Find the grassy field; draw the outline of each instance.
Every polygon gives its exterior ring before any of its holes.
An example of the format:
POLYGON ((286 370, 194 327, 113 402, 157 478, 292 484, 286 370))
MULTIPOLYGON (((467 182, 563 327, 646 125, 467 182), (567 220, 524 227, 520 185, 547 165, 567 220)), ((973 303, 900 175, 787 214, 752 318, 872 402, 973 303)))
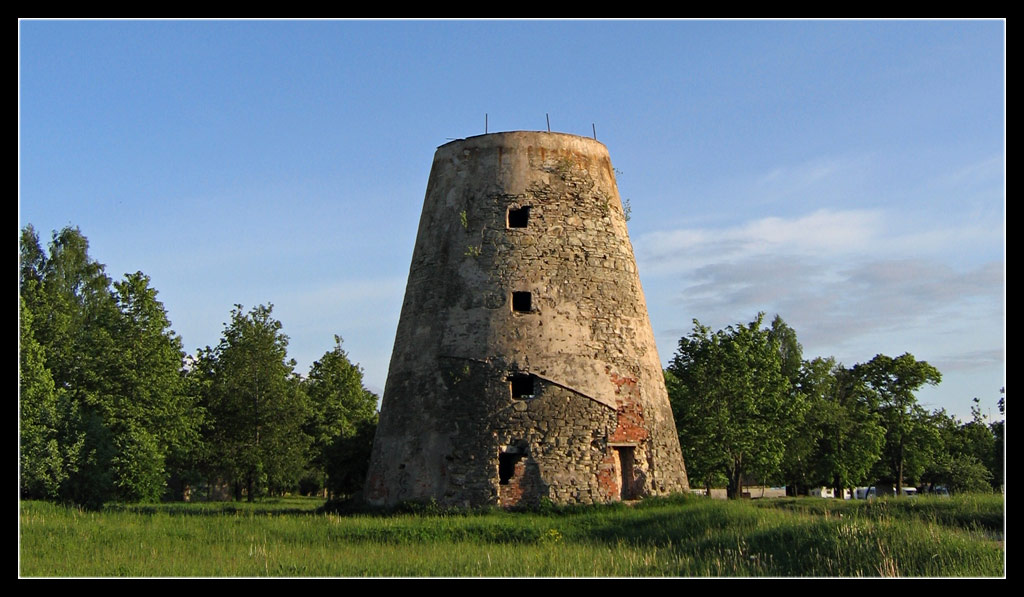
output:
POLYGON ((855 502, 805 498, 729 502, 697 498, 648 500, 635 506, 617 505, 529 512, 443 512, 427 508, 417 513, 341 515, 317 512, 322 500, 290 498, 255 503, 177 504, 108 506, 103 512, 91 512, 39 502, 20 503, 20 575, 25 576, 513 576, 582 577, 649 576, 1004 576, 1005 556, 1003 541, 1004 502, 1001 496, 961 496, 948 499, 914 498, 855 502))

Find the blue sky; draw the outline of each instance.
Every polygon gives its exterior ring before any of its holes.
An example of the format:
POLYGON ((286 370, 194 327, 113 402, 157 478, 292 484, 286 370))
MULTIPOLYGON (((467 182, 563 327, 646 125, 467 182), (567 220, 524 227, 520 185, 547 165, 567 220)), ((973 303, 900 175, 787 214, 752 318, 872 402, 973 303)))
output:
POLYGON ((610 150, 622 197, 632 204, 630 232, 663 364, 696 320, 715 329, 777 312, 796 330, 806 357, 834 356, 846 365, 909 352, 941 369, 944 382, 917 394, 922 403, 967 417, 975 395, 993 412, 1005 375, 1005 22, 997 21, 21 21, 19 25, 19 228, 31 222, 45 242, 53 230, 76 224, 90 241, 90 253, 116 279, 139 269, 150 276, 188 352, 217 343, 232 306, 273 303, 302 374, 342 335, 349 357, 363 366, 368 387, 383 390, 430 165, 437 145, 483 132, 486 113, 490 131, 546 129, 545 113, 555 131, 598 137, 610 150))

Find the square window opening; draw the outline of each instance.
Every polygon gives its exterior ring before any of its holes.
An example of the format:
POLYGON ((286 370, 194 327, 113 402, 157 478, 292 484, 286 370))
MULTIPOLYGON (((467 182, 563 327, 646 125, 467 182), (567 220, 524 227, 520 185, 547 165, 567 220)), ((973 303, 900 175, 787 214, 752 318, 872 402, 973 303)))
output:
POLYGON ((530 206, 524 206, 519 208, 510 207, 507 216, 507 224, 508 228, 526 228, 528 224, 530 210, 530 206))
POLYGON ((513 374, 508 377, 510 387, 511 395, 513 399, 521 400, 533 398, 536 393, 534 376, 529 374, 513 374))
POLYGON ((532 311, 532 297, 531 292, 521 291, 512 293, 512 310, 515 312, 528 312, 532 311))

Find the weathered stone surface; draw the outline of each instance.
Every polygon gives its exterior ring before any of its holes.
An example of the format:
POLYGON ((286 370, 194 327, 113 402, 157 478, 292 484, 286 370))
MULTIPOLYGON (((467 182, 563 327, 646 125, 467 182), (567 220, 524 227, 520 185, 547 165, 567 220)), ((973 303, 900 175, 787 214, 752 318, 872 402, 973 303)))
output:
POLYGON ((557 504, 602 502, 687 490, 687 478, 609 156, 605 145, 590 139, 558 133, 510 132, 473 137, 448 143, 437 150, 429 179, 364 495, 369 502, 379 504, 435 499, 444 505, 529 504, 546 497, 557 504))

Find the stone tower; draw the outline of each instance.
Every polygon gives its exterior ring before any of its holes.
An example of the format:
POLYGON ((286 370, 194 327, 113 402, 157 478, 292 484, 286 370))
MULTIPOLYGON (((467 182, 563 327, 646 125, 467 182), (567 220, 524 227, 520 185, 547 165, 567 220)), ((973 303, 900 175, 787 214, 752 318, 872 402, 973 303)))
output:
POLYGON ((366 501, 382 505, 434 499, 442 505, 531 504, 545 497, 556 503, 606 502, 688 490, 687 477, 607 147, 594 140, 567 134, 506 131, 449 142, 437 149, 428 183, 364 494, 366 501))

